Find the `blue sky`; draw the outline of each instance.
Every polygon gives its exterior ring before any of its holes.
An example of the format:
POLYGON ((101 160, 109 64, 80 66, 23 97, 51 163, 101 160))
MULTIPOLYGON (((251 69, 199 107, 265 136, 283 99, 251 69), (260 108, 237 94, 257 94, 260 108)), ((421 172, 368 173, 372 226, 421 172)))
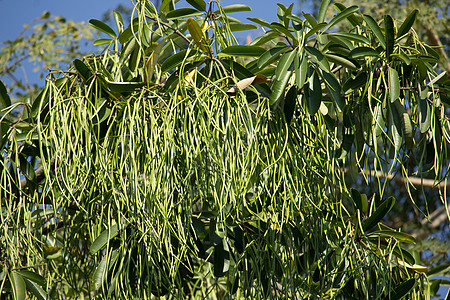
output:
MULTIPOLYGON (((90 19, 101 19, 105 12, 116 7, 120 4, 131 6, 131 1, 127 0, 78 0, 74 1, 60 0, 22 0, 18 1, 12 0, 0 0, 0 10, 1 14, 0 23, 0 42, 7 40, 15 39, 23 29, 23 25, 29 23, 35 18, 41 15, 44 11, 48 11, 53 15, 62 15, 67 19, 71 19, 77 21, 87 21, 90 19)), ((310 6, 299 7, 297 0, 280 0, 276 1, 270 0, 222 0, 220 5, 224 6, 234 4, 247 4, 252 8, 252 12, 238 13, 233 14, 232 16, 244 21, 246 17, 256 17, 264 19, 268 21, 275 21, 277 3, 281 3, 287 6, 296 2, 294 11, 308 11, 310 6)), ((184 1, 180 1, 176 7, 183 7, 187 6, 184 1)))

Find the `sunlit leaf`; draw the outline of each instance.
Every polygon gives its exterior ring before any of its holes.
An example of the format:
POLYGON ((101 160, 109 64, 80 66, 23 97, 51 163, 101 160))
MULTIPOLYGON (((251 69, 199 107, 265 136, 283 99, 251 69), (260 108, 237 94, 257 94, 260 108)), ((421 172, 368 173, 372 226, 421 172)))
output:
POLYGON ((354 49, 350 51, 349 56, 351 58, 358 58, 370 56, 379 57, 379 53, 374 49, 367 47, 357 47, 359 48, 354 48, 354 49))
POLYGON ((391 237, 397 240, 398 241, 407 243, 414 244, 416 243, 416 239, 412 236, 406 233, 402 232, 395 231, 391 230, 378 230, 380 231, 375 231, 370 233, 370 235, 375 235, 391 237))
POLYGON ((200 49, 206 53, 210 53, 210 52, 209 48, 205 45, 206 43, 203 37, 203 33, 199 25, 194 19, 190 18, 187 21, 187 27, 195 43, 200 49))
POLYGON ((95 46, 103 45, 112 43, 114 41, 111 39, 99 39, 93 42, 94 47, 95 46))
POLYGON ((9 96, 7 92, 6 86, 4 84, 2 80, 0 80, 0 109, 2 109, 11 105, 11 101, 9 96))
POLYGON ((396 70, 390 67, 389 68, 388 74, 389 82, 389 91, 390 99, 391 103, 392 103, 398 99, 400 95, 400 85, 399 78, 398 74, 396 70))
POLYGON ((95 239, 90 248, 90 253, 93 254, 97 253, 100 250, 106 246, 108 242, 118 234, 118 224, 115 224, 111 226, 111 228, 105 230, 95 239))
POLYGON ((24 279, 17 272, 13 272, 10 274, 10 278, 12 289, 13 289, 14 299, 18 300, 22 300, 26 299, 26 285, 24 279))
POLYGON ((89 24, 96 29, 102 32, 107 34, 113 38, 116 38, 117 36, 113 29, 108 25, 106 24, 101 21, 95 19, 91 19, 90 21, 89 19, 89 24))
POLYGON ((323 1, 322 1, 320 6, 317 21, 320 23, 324 22, 327 9, 331 1, 329 0, 325 0, 323 1))
POLYGON ((186 0, 187 4, 188 3, 196 9, 202 11, 206 11, 206 4, 204 0, 186 0))
POLYGON ((330 66, 328 61, 324 55, 318 50, 315 48, 309 46, 305 46, 305 50, 310 54, 315 62, 325 71, 330 72, 330 66))
POLYGON ((325 31, 331 28, 343 20, 347 18, 355 12, 359 10, 359 7, 355 6, 351 6, 340 12, 330 20, 328 24, 324 29, 324 31, 325 31))
MULTIPOLYGON (((234 5, 230 5, 222 7, 222 10, 226 13, 243 12, 247 11, 251 11, 251 9, 248 5, 238 4, 232 4, 234 5)), ((215 11, 214 13, 219 15, 219 11, 215 11)))
POLYGON ((167 13, 166 17, 168 20, 184 18, 189 17, 202 15, 203 13, 195 9, 191 8, 179 8, 181 9, 176 9, 171 11, 167 13))
POLYGON ((263 48, 258 46, 240 45, 233 45, 235 46, 230 46, 222 50, 222 51, 217 55, 222 57, 231 56, 236 56, 253 57, 257 57, 262 55, 262 54, 267 51, 263 48))
POLYGON ((380 28, 375 20, 371 16, 367 15, 363 15, 363 18, 366 23, 370 28, 377 38, 379 42, 382 46, 385 50, 386 48, 385 38, 380 28))

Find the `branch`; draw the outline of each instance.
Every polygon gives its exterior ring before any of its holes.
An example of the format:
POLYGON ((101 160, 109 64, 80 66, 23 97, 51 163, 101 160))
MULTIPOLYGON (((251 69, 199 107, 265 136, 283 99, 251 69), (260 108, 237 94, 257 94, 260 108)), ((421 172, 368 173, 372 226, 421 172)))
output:
MULTIPOLYGON (((34 182, 37 183, 38 183, 44 179, 45 177, 44 170, 43 166, 40 166, 39 168, 35 170, 35 178, 34 182)), ((20 189, 22 190, 29 186, 31 182, 26 178, 25 178, 20 181, 20 189)), ((50 168, 53 170, 55 162, 55 160, 53 157, 50 162, 50 168)))
POLYGON ((374 177, 381 178, 385 178, 389 180, 393 180, 400 184, 406 185, 410 183, 414 185, 419 185, 430 188, 434 189, 438 188, 442 189, 446 187, 450 189, 450 181, 442 181, 438 182, 432 179, 427 179, 411 176, 407 177, 403 177, 395 176, 392 174, 386 174, 381 171, 369 170, 364 170, 364 173, 369 176, 374 177))
POLYGON ((170 25, 166 23, 162 22, 156 18, 150 16, 146 14, 145 16, 149 19, 153 20, 153 21, 166 27, 171 29, 172 30, 181 37, 189 44, 191 41, 177 29, 170 25))

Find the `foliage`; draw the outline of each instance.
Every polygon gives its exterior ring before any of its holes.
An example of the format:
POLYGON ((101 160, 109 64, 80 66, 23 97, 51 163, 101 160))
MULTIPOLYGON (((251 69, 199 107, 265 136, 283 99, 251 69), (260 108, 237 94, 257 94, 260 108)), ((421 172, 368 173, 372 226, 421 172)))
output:
MULTIPOLYGON (((358 12, 358 8, 336 5, 340 12, 326 23, 327 1, 322 5, 318 19, 305 13, 302 18, 292 13, 292 7, 278 6, 278 22, 250 19, 269 30, 250 45, 238 45, 232 31, 256 28, 254 24, 244 24, 226 14, 251 9, 245 5, 220 6, 216 1, 190 0, 191 8, 175 8, 174 1, 164 0, 158 11, 149 1, 137 1, 130 25, 125 29, 121 14, 115 13, 116 30, 96 19, 89 24, 110 37, 93 43, 106 46, 101 55, 75 59, 69 71, 51 71, 45 87, 32 103, 12 103, 2 83, 1 164, 1 292, 22 300, 28 292, 39 298, 60 297, 142 298, 165 295, 169 298, 357 298, 422 298, 431 296, 444 281, 429 282, 427 272, 445 272, 448 264, 429 271, 404 245, 417 243, 413 236, 384 224, 383 220, 397 204, 381 182, 393 174, 405 178, 431 176, 438 182, 447 183, 446 149, 450 141, 450 125, 444 107, 449 105, 448 82, 433 70, 440 56, 418 38, 412 27, 417 14, 413 11, 403 23, 386 15, 381 23, 358 12), (383 175, 370 177, 361 185, 380 184, 377 193, 369 196, 347 184, 350 172, 372 173, 383 175), (352 24, 349 32, 333 30, 343 21, 352 24), (9 114, 21 105, 24 113, 16 120, 9 114), (410 169, 407 161, 416 159, 418 168, 410 169)), ((439 189, 441 199, 447 206, 445 186, 439 189)))
POLYGON ((29 69, 26 63, 31 63, 35 66, 33 71, 38 73, 37 76, 42 80, 45 74, 52 69, 58 70, 67 67, 75 58, 85 55, 85 49, 83 49, 87 42, 93 39, 94 35, 93 31, 83 22, 79 23, 66 19, 60 16, 53 16, 48 12, 44 12, 42 15, 34 20, 29 24, 25 25, 23 30, 16 39, 3 42, 0 52, 0 78, 8 83, 8 89, 13 97, 13 101, 29 101, 36 97, 42 87, 28 82, 28 77, 32 77, 37 75, 26 73, 25 69, 29 69))

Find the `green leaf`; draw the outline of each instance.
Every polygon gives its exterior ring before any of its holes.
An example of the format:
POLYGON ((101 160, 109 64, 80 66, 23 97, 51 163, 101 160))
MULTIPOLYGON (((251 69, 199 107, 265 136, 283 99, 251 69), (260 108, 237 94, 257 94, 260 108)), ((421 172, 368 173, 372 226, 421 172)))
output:
POLYGON ((111 228, 104 230, 95 240, 92 244, 90 248, 90 253, 93 254, 97 253, 100 250, 105 247, 108 242, 118 234, 118 224, 114 224, 111 228))
POLYGON ((396 37, 399 38, 403 36, 408 33, 411 28, 416 20, 417 16, 419 12, 418 9, 414 9, 407 17, 398 30, 397 35, 396 37))
POLYGON ((430 269, 426 274, 429 277, 436 275, 446 270, 450 267, 450 263, 446 263, 441 265, 440 265, 430 269))
POLYGON ((345 102, 344 96, 343 96, 340 83, 337 80, 334 74, 326 72, 322 72, 322 76, 325 82, 326 86, 330 92, 332 97, 337 105, 338 108, 342 111, 344 110, 345 102))
POLYGON ((351 33, 341 32, 337 32, 335 33, 331 33, 327 35, 332 36, 334 36, 348 39, 352 41, 363 43, 369 45, 370 45, 370 40, 367 38, 363 36, 351 33))
POLYGON ((290 30, 286 28, 286 27, 281 24, 276 22, 272 22, 270 25, 270 28, 274 30, 279 32, 289 38, 293 41, 298 44, 297 40, 290 31, 290 30))
POLYGON ((194 19, 190 18, 187 21, 187 27, 195 43, 200 49, 206 53, 210 53, 210 52, 209 48, 205 45, 203 35, 203 33, 199 25, 194 19))
POLYGON ((130 25, 128 26, 126 30, 119 34, 118 38, 119 42, 123 45, 133 36, 133 33, 135 33, 138 31, 139 27, 139 22, 137 18, 136 18, 132 20, 130 25))
MULTIPOLYGON (((247 5, 239 4, 233 4, 235 5, 231 5, 222 7, 222 10, 226 13, 243 12, 247 11, 251 11, 251 7, 247 5)), ((213 13, 218 14, 219 14, 219 12, 218 10, 213 13)))
POLYGON ((389 68, 388 72, 389 84, 389 90, 390 100, 392 104, 394 102, 399 98, 400 94, 400 85, 398 73, 396 70, 390 67, 389 68))
POLYGON ((376 235, 392 237, 393 238, 400 242, 411 243, 409 244, 414 244, 416 243, 416 239, 412 236, 406 233, 402 232, 395 231, 391 230, 378 230, 380 231, 375 231, 370 233, 369 236, 372 235, 376 235))
POLYGON ((106 79, 105 78, 106 84, 110 91, 114 92, 123 93, 127 93, 132 92, 142 87, 147 85, 147 83, 145 82, 112 82, 106 79))
POLYGON ((257 67, 261 69, 265 67, 273 62, 277 60, 280 55, 288 50, 291 47, 284 45, 280 46, 277 46, 268 50, 263 54, 261 55, 257 61, 257 67))
POLYGON ((294 58, 297 53, 294 49, 291 51, 283 54, 281 57, 276 69, 275 75, 276 77, 269 100, 269 104, 272 105, 279 101, 284 95, 285 89, 288 82, 290 78, 292 71, 292 65, 294 58))
POLYGON ((26 278, 23 278, 24 281, 28 290, 38 299, 40 300, 44 300, 49 299, 48 294, 38 285, 34 282, 26 278))
POLYGON ((317 21, 314 17, 313 15, 305 13, 302 13, 305 18, 312 27, 313 27, 317 26, 318 22, 317 21))
POLYGON ((428 99, 428 87, 423 88, 420 84, 419 86, 420 98, 418 102, 419 116, 419 124, 420 132, 422 133, 426 133, 430 127, 431 123, 431 109, 427 99, 428 99))
POLYGON ((325 56, 318 50, 317 49, 310 46, 305 46, 305 50, 312 56, 314 61, 324 70, 328 72, 330 72, 330 68, 329 63, 325 56))
POLYGON ((416 279, 414 278, 410 278, 412 279, 407 280, 399 285, 391 292, 390 297, 391 300, 395 300, 400 299, 407 295, 414 287, 416 283, 416 279))
POLYGON ((363 226, 363 231, 367 231, 371 229, 378 224, 378 222, 382 220, 385 215, 391 210, 395 203, 395 199, 392 195, 384 201, 370 216, 364 223, 363 226))
POLYGON ((322 102, 322 91, 319 76, 317 72, 314 68, 310 68, 309 84, 308 86, 305 90, 305 97, 307 109, 310 115, 315 115, 318 110, 319 110, 321 102, 322 102))
POLYGON ((349 56, 351 58, 357 58, 371 56, 379 57, 379 53, 374 49, 367 47, 357 47, 359 48, 354 48, 354 49, 350 51, 349 56))
POLYGON ((206 4, 204 0, 186 0, 187 4, 188 3, 196 9, 200 11, 206 11, 206 4))
POLYGON ((363 15, 363 18, 366 23, 370 28, 377 38, 380 43, 384 49, 386 49, 386 45, 384 36, 380 28, 377 23, 371 16, 367 15, 363 15))
POLYGON ((39 274, 38 273, 26 270, 20 270, 16 272, 23 277, 28 279, 36 283, 41 286, 44 286, 46 283, 45 279, 39 274))
POLYGON ((113 29, 109 26, 101 21, 95 19, 91 19, 90 21, 89 19, 89 24, 96 29, 102 32, 107 34, 113 38, 116 38, 117 36, 113 29))
POLYGON ((319 10, 318 15, 317 21, 320 23, 324 22, 326 14, 327 9, 331 1, 332 0, 322 0, 319 10))
POLYGON ((195 9, 191 8, 179 8, 181 9, 176 9, 171 11, 167 13, 166 18, 169 20, 195 16, 202 15, 203 13, 195 9))
POLYGON ((97 267, 94 272, 92 276, 94 290, 98 290, 102 285, 107 273, 107 266, 109 262, 109 255, 105 254, 97 267))
POLYGON ((294 60, 295 66, 295 76, 296 84, 298 88, 299 89, 303 88, 304 85, 306 80, 308 69, 308 63, 306 58, 303 54, 300 62, 300 57, 301 56, 297 55, 294 60))
POLYGON ((394 26, 393 20, 391 16, 389 15, 385 15, 384 18, 385 31, 386 45, 386 57, 389 58, 393 52, 395 39, 394 26))
POLYGON ((358 74, 355 78, 349 77, 343 86, 343 91, 345 92, 350 89, 355 90, 360 87, 364 86, 367 82, 368 77, 366 72, 361 72, 363 73, 358 74))
POLYGON ((229 266, 229 261, 230 259, 228 246, 224 238, 223 240, 215 246, 214 249, 214 276, 218 277, 222 277, 228 272, 229 266))
POLYGON ((191 51, 183 50, 166 59, 161 66, 161 70, 162 72, 166 72, 171 70, 175 68, 191 57, 198 53, 195 51, 191 51))
POLYGON ((98 39, 94 41, 93 44, 95 46, 103 45, 112 43, 113 41, 113 39, 98 39))
POLYGON ((230 29, 232 32, 239 31, 254 30, 259 28, 257 25, 244 23, 230 23, 229 25, 230 29))
POLYGON ((291 86, 291 87, 288 91, 285 97, 284 112, 285 118, 287 123, 290 124, 291 121, 295 111, 297 96, 297 89, 295 86, 291 86))
POLYGON ((350 6, 352 7, 349 7, 339 13, 329 21, 328 25, 325 27, 324 31, 325 31, 331 28, 342 20, 347 18, 355 12, 359 10, 359 7, 355 6, 350 6))
POLYGON ((258 18, 246 18, 249 20, 262 26, 270 28, 268 27, 270 27, 270 23, 269 23, 266 21, 262 19, 258 18))
MULTIPOLYGON (((347 16, 348 21, 355 27, 361 24, 361 19, 356 17, 355 15, 351 14, 347 16)), ((335 3, 335 5, 338 9, 341 12, 345 10, 347 8, 341 3, 335 3)))
POLYGON ((81 60, 77 59, 76 58, 73 62, 73 64, 77 72, 80 76, 85 82, 89 80, 92 76, 92 74, 90 70, 81 60))
POLYGON ((344 67, 351 70, 355 70, 358 69, 359 66, 358 66, 352 61, 342 56, 338 55, 330 54, 331 53, 326 53, 324 54, 328 61, 335 63, 344 67))
POLYGON ((390 103, 390 109, 391 113, 389 115, 389 123, 390 132, 392 136, 394 148, 396 153, 400 150, 402 143, 403 140, 402 135, 402 126, 401 111, 398 110, 397 107, 402 107, 399 100, 397 100, 393 103, 390 103))
POLYGON ((24 279, 18 273, 13 271, 10 276, 10 280, 13 291, 14 299, 17 300, 22 300, 26 299, 26 285, 24 279))
POLYGON ((226 48, 221 51, 218 55, 218 56, 223 57, 231 56, 248 57, 256 57, 260 56, 267 51, 263 48, 258 46, 242 45, 234 45, 226 48))
POLYGON ((307 39, 311 36, 319 31, 327 25, 327 23, 319 23, 306 33, 305 38, 306 39, 307 39))
POLYGON ((358 208, 361 212, 363 209, 362 198, 360 192, 357 190, 353 188, 351 188, 351 197, 357 209, 358 208))
POLYGON ((122 17, 120 13, 116 11, 113 11, 113 13, 116 25, 118 29, 119 35, 123 32, 124 26, 123 18, 122 17))
POLYGON ((2 80, 0 80, 0 109, 2 109, 10 106, 11 105, 11 101, 9 96, 7 92, 6 86, 4 84, 2 80))

